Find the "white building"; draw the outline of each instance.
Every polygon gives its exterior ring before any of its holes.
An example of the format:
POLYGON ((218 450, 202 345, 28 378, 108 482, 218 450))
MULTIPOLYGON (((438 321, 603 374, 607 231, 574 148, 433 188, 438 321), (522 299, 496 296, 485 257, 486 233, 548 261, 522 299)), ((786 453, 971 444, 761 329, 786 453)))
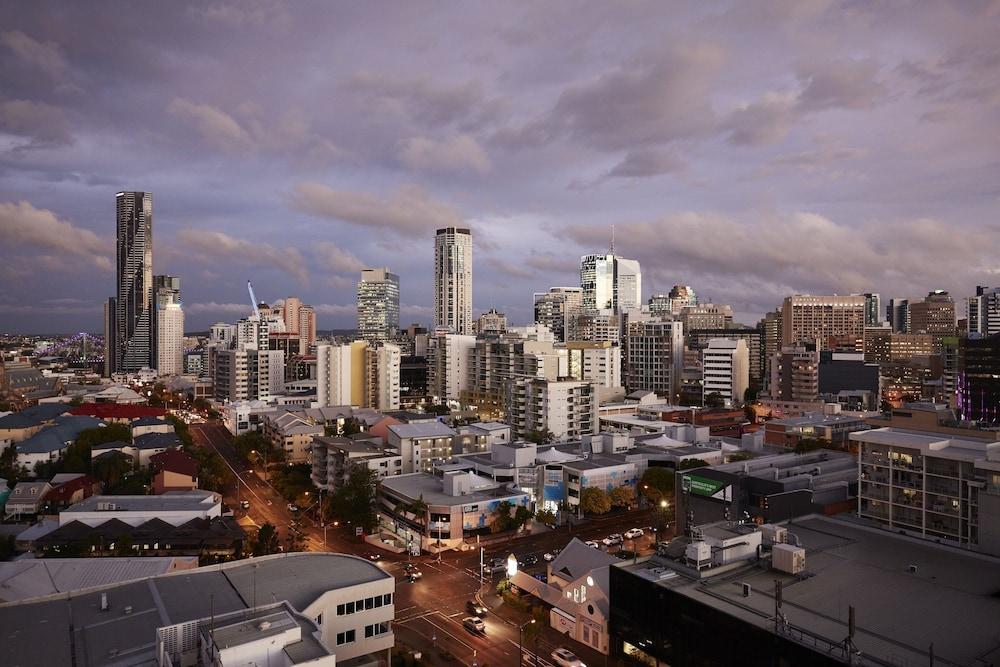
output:
POLYGON ((446 227, 437 230, 435 240, 435 326, 445 328, 457 334, 468 335, 473 332, 472 299, 472 245, 471 230, 467 228, 446 227))
POLYGON ((427 353, 428 373, 428 393, 442 400, 459 400, 461 392, 473 389, 470 379, 470 363, 472 353, 476 346, 476 337, 471 335, 440 334, 431 338, 427 353))
POLYGON ((113 519, 119 520, 131 526, 138 526, 156 518, 177 527, 194 519, 222 517, 222 496, 211 491, 193 490, 188 491, 169 491, 159 495, 125 496, 92 496, 81 501, 60 512, 59 525, 64 526, 75 521, 94 527, 113 519))
POLYGON ((257 349, 250 347, 240 349, 217 350, 214 355, 214 387, 216 400, 223 402, 254 400, 266 401, 284 391, 284 351, 280 350, 257 349))
POLYGON ((318 345, 317 350, 317 406, 351 405, 351 392, 352 358, 350 345, 318 345))
POLYGON ((598 426, 598 396, 597 385, 593 382, 569 380, 552 380, 537 378, 516 378, 511 380, 511 388, 506 398, 507 420, 511 425, 515 436, 523 438, 534 431, 551 432, 556 440, 566 440, 596 433, 598 426))
POLYGON ((749 351, 745 341, 741 339, 734 340, 730 339, 713 338, 702 352, 703 392, 703 399, 713 393, 720 394, 726 407, 740 404, 749 385, 749 351))
POLYGON ((640 263, 636 260, 627 259, 620 257, 615 257, 615 306, 619 312, 640 308, 642 304, 642 285, 640 263))
POLYGON ((622 386, 621 369, 621 348, 608 341, 600 342, 571 342, 566 344, 568 356, 568 376, 577 380, 591 381, 602 387, 610 388, 622 386))
POLYGON ((388 445, 399 452, 402 459, 402 474, 417 472, 431 472, 434 463, 449 459, 453 452, 453 442, 457 432, 441 422, 430 422, 395 424, 388 426, 388 445))
POLYGON ((968 298, 968 332, 978 334, 982 336, 989 336, 1000 334, 1000 288, 990 288, 983 286, 977 286, 976 296, 968 298))
POLYGON ((389 340, 399 333, 399 300, 400 288, 399 277, 385 267, 373 269, 362 269, 361 279, 357 286, 357 318, 359 335, 366 340, 389 340))
POLYGON ((172 276, 154 276, 155 312, 155 340, 156 368, 159 375, 179 375, 184 373, 184 315, 180 300, 179 279, 172 276))
POLYGON ((393 344, 385 343, 372 350, 374 357, 369 363, 369 393, 371 399, 366 407, 371 407, 381 411, 396 410, 400 409, 400 378, 401 352, 399 347, 393 344))
POLYGON ((553 334, 556 341, 563 342, 578 340, 576 330, 578 317, 582 314, 583 304, 583 289, 576 287, 551 287, 548 292, 534 293, 534 321, 547 327, 553 334))
POLYGON ((580 283, 583 294, 582 303, 584 311, 611 310, 616 313, 640 307, 642 286, 640 265, 638 261, 615 256, 613 250, 608 253, 581 256, 580 283))

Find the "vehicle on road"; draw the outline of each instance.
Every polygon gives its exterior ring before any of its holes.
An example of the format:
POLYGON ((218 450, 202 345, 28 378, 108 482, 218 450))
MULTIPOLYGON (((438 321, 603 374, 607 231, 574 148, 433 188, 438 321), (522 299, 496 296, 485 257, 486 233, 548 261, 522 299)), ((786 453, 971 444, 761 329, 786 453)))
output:
POLYGON ((378 561, 382 558, 381 554, 374 552, 369 552, 365 554, 366 558, 371 561, 378 561))
POLYGON ((419 569, 414 568, 407 572, 407 578, 410 583, 413 583, 418 580, 422 578, 423 574, 419 569))
POLYGON ((562 667, 586 667, 586 665, 573 653, 568 649, 560 647, 551 653, 551 657, 555 665, 562 667))
POLYGON ((299 510, 298 506, 293 503, 288 503, 287 507, 288 511, 293 512, 298 512, 299 510))
POLYGON ((495 558, 485 563, 483 567, 485 573, 492 574, 502 573, 506 571, 506 559, 495 558))
POLYGON ((474 600, 469 600, 466 605, 467 611, 477 617, 484 617, 487 613, 487 608, 483 605, 479 603, 474 600))
POLYGON ((484 621, 480 618, 476 617, 467 617, 463 619, 462 623, 465 628, 470 631, 477 634, 485 634, 486 628, 484 621))
POLYGON ((558 555, 562 550, 557 548, 543 554, 543 560, 547 562, 553 561, 558 555))
POLYGON ((417 569, 417 565, 411 562, 406 562, 403 566, 404 571, 409 572, 413 570, 417 569))
POLYGON ((640 528, 634 528, 630 529, 623 534, 625 539, 633 540, 643 536, 645 532, 640 528))
POLYGON ((623 541, 622 535, 616 533, 610 535, 602 540, 602 543, 607 547, 609 547, 617 545, 621 545, 623 541))
POLYGON ((585 542, 586 545, 596 549, 597 549, 601 548, 598 542, 591 540, 589 540, 585 542))
POLYGON ((519 566, 523 568, 524 567, 530 567, 538 564, 539 560, 537 555, 532 554, 528 554, 519 559, 519 566))
POLYGON ((241 508, 245 510, 251 509, 250 508, 250 502, 247 500, 242 500, 240 504, 241 508))

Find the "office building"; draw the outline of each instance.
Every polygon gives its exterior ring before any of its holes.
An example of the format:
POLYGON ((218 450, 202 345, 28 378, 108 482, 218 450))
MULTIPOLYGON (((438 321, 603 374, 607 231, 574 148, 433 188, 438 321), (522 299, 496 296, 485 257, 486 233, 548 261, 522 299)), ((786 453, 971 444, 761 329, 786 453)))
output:
POLYGON ((581 257, 580 272, 580 285, 582 292, 583 311, 608 310, 617 313, 639 308, 642 303, 641 299, 642 285, 640 263, 636 260, 627 259, 614 255, 613 250, 606 254, 592 254, 581 257))
POLYGON ((736 340, 717 338, 711 340, 702 352, 702 366, 703 390, 702 405, 707 405, 708 396, 717 394, 723 402, 723 407, 732 407, 743 403, 745 393, 749 386, 749 351, 745 341, 741 339, 736 340))
POLYGON ((628 391, 647 390, 665 397, 670 401, 675 400, 680 392, 681 376, 683 368, 684 354, 683 325, 678 321, 641 321, 629 324, 626 348, 627 358, 625 384, 628 391))
MULTIPOLYGON (((103 377, 111 377, 115 371, 115 363, 117 346, 116 341, 117 330, 116 327, 116 297, 109 297, 103 304, 104 350, 104 356, 103 377)), ((1 370, 4 364, 0 364, 1 370)))
POLYGON ((498 335, 503 333, 507 330, 508 324, 506 314, 497 311, 494 307, 491 309, 479 317, 474 328, 476 334, 483 335, 498 335))
POLYGON ((583 305, 583 289, 575 287, 551 287, 548 292, 534 293, 534 322, 546 326, 552 333, 557 342, 566 342, 578 340, 576 331, 577 319, 582 313, 583 305))
POLYGON ((879 294, 873 293, 865 293, 865 324, 866 327, 875 327, 881 325, 882 321, 881 299, 879 294))
POLYGON ((704 329, 690 332, 685 329, 685 335, 689 349, 700 351, 704 350, 712 339, 743 340, 746 344, 749 356, 749 377, 750 385, 758 388, 762 386, 765 364, 763 345, 763 339, 760 328, 742 328, 704 329))
POLYGON ((151 300, 153 295, 153 222, 152 195, 147 192, 120 192, 116 194, 117 246, 116 264, 117 292, 115 303, 115 323, 113 372, 128 373, 151 367, 153 361, 152 328, 155 324, 151 300))
POLYGON ((718 305, 709 303, 707 304, 682 306, 678 314, 678 318, 683 324, 685 333, 689 335, 695 331, 710 329, 724 329, 733 323, 733 312, 730 305, 718 305))
POLYGON ((990 288, 983 286, 976 286, 976 296, 968 298, 968 306, 967 329, 969 334, 977 334, 981 336, 992 336, 1000 333, 1000 288, 990 288))
POLYGON ((954 301, 946 291, 936 290, 929 293, 925 299, 909 304, 909 318, 908 333, 928 334, 934 336, 936 353, 940 353, 941 339, 946 336, 954 336, 956 332, 956 317, 954 301))
POLYGON ((473 299, 472 268, 472 243, 471 230, 467 228, 446 227, 437 230, 435 238, 435 327, 440 327, 460 335, 469 335, 473 333, 472 303, 473 299))
POLYGON ((960 339, 957 346, 957 376, 955 382, 955 393, 957 408, 962 419, 979 422, 985 425, 996 426, 1000 425, 1000 333, 989 337, 977 338, 971 337, 960 339))
POLYGON ((614 344, 620 344, 622 337, 622 315, 616 314, 609 310, 586 313, 577 317, 576 324, 576 340, 596 342, 608 341, 614 344))
MULTIPOLYGON (((967 429, 969 436, 952 433, 938 433, 888 426, 853 433, 848 437, 859 449, 859 495, 857 511, 860 517, 892 531, 941 542, 1000 557, 1000 438, 982 439, 982 432, 967 429)), ((950 413, 946 406, 935 404, 910 404, 902 412, 950 413)))
POLYGON ((675 285, 668 294, 658 294, 651 296, 647 303, 650 314, 656 316, 675 315, 679 314, 682 308, 698 305, 698 298, 693 288, 685 285, 675 285))
POLYGON ((156 353, 154 365, 159 375, 181 375, 184 371, 184 317, 180 296, 180 280, 176 277, 157 274, 154 278, 154 304, 156 315, 154 347, 156 353))
POLYGON ((223 402, 254 401, 254 400, 267 401, 273 396, 283 393, 285 384, 285 363, 284 352, 280 350, 257 349, 249 347, 241 349, 219 349, 214 351, 213 363, 214 369, 214 393, 216 400, 223 402))
POLYGON ((865 310, 866 298, 862 295, 840 296, 827 296, 795 295, 785 298, 782 310, 782 344, 787 346, 803 342, 817 342, 822 349, 837 349, 852 348, 863 353, 865 321, 865 310))
POLYGON ((764 444, 795 450, 801 440, 822 440, 827 448, 847 451, 849 447, 848 437, 850 433, 870 428, 863 417, 851 415, 828 409, 826 412, 811 412, 798 417, 770 420, 764 426, 764 444))
POLYGON ((893 332, 902 333, 908 333, 910 330, 909 326, 910 322, 909 303, 908 299, 890 299, 886 308, 887 319, 893 332))
POLYGON ((358 335, 365 340, 374 341, 385 341, 396 337, 399 332, 399 306, 400 288, 399 277, 387 268, 362 269, 361 279, 357 286, 357 317, 358 335))
POLYGON ((819 370, 820 354, 813 345, 793 345, 784 347, 769 360, 768 397, 784 402, 816 402, 819 396, 819 370))

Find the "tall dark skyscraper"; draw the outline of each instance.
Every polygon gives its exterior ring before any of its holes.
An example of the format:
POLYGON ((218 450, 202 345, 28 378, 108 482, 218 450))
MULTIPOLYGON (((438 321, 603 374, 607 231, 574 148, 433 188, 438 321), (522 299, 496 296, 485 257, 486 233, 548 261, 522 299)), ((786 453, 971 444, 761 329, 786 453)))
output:
POLYGON ((152 194, 147 192, 120 192, 116 196, 117 242, 117 297, 115 301, 113 365, 110 372, 133 372, 153 365, 152 340, 152 328, 155 324, 152 306, 153 276, 152 235, 152 194))

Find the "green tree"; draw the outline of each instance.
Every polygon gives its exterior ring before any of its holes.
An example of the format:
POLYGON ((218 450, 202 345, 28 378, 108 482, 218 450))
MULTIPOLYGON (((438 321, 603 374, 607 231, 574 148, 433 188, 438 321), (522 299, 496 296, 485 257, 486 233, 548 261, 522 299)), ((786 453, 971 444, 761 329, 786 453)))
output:
POLYGON ((514 512, 513 522, 516 529, 519 529, 527 523, 534 515, 534 514, 529 508, 522 505, 518 505, 514 512))
POLYGON ((697 458, 687 459, 680 462, 677 469, 680 470, 686 470, 698 468, 708 466, 707 462, 701 459, 697 458))
POLYGON ((744 392, 743 399, 745 403, 750 403, 757 400, 759 393, 759 389, 754 386, 749 386, 744 392))
POLYGON ((299 463, 282 467, 271 479, 271 483, 284 498, 290 502, 295 502, 307 492, 311 493, 316 491, 311 479, 311 463, 299 463))
POLYGON ((612 489, 609 495, 609 500, 612 507, 619 508, 630 508, 634 500, 634 494, 633 489, 629 486, 619 486, 612 489))
POLYGON ((535 515, 535 520, 541 523, 546 524, 554 524, 556 520, 556 516, 555 513, 549 510, 538 510, 535 515))
POLYGON ((499 502, 495 511, 491 528, 494 533, 504 532, 512 529, 516 527, 512 511, 514 508, 513 504, 506 500, 499 502))
POLYGON ((704 401, 705 407, 714 408, 724 407, 725 400, 719 392, 711 392, 705 396, 704 401))
POLYGON ((426 524, 426 514, 428 510, 428 506, 421 493, 419 497, 411 502, 403 508, 406 512, 414 515, 414 520, 418 522, 424 527, 426 524))
POLYGON ((675 478, 674 471, 668 468, 660 467, 650 467, 646 471, 640 481, 639 485, 639 489, 643 496, 651 503, 658 503, 663 499, 672 497, 674 492, 674 482, 675 478))
POLYGON ((828 440, 815 438, 800 438, 796 444, 794 451, 797 454, 802 454, 824 448, 829 448, 830 444, 828 440))
POLYGON ((130 456, 116 452, 94 460, 92 467, 92 475, 101 482, 106 493, 110 493, 121 484, 125 477, 133 471, 134 465, 130 456))
POLYGON ((190 433, 188 424, 175 415, 170 414, 166 416, 166 420, 173 424, 175 431, 180 439, 182 444, 185 448, 189 448, 193 446, 193 439, 190 433))
POLYGON ((755 458, 753 454, 748 452, 737 452, 728 456, 728 462, 737 462, 746 460, 750 460, 755 458))
POLYGON ((525 435, 525 439, 530 442, 540 445, 549 444, 555 440, 555 436, 551 431, 546 429, 547 430, 534 430, 530 431, 525 435))
POLYGON ((375 507, 378 473, 363 466, 353 466, 344 485, 333 495, 329 506, 338 518, 357 526, 361 526, 366 533, 370 533, 377 525, 377 515, 375 507))
POLYGON ((342 435, 345 437, 363 432, 363 428, 361 422, 356 418, 352 417, 347 419, 346 419, 342 428, 342 435))
POLYGON ((604 490, 597 487, 587 487, 581 492, 580 501, 580 505, 583 512, 587 514, 605 514, 611 510, 611 501, 608 495, 604 490))
POLYGON ((278 553, 279 540, 277 531, 274 525, 267 523, 263 523, 259 528, 250 545, 250 551, 253 556, 263 556, 278 553))
POLYGON ((451 413, 451 409, 446 405, 442 405, 434 404, 426 407, 425 410, 428 413, 433 414, 439 416, 446 416, 451 413))

